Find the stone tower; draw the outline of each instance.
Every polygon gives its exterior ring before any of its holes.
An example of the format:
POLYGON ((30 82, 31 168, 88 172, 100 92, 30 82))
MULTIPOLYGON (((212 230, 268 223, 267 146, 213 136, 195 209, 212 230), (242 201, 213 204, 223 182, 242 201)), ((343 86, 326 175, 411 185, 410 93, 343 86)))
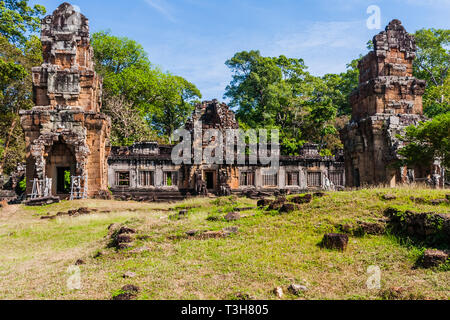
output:
POLYGON ((32 180, 37 179, 53 178, 52 191, 53 195, 67 193, 67 184, 64 189, 64 175, 78 176, 86 178, 90 196, 108 188, 107 173, 107 161, 110 151, 110 119, 101 113, 102 79, 94 72, 93 51, 90 42, 88 19, 68 3, 63 3, 53 13, 42 20, 42 29, 41 38, 43 49, 43 65, 32 69, 34 102, 36 106, 32 110, 21 112, 21 123, 25 133, 27 150, 27 193, 31 194, 32 180))
POLYGON ((392 20, 384 31, 373 38, 374 50, 362 59, 359 64, 360 75, 359 86, 350 98, 353 112, 350 124, 341 131, 341 138, 344 143, 346 176, 348 186, 353 187, 368 185, 387 184, 391 186, 401 183, 431 179, 434 173, 432 168, 400 168, 394 164, 398 158, 398 151, 403 145, 396 136, 403 133, 406 127, 424 121, 422 97, 426 86, 426 82, 413 77, 413 62, 415 58, 416 47, 414 37, 407 33, 399 20, 392 20))

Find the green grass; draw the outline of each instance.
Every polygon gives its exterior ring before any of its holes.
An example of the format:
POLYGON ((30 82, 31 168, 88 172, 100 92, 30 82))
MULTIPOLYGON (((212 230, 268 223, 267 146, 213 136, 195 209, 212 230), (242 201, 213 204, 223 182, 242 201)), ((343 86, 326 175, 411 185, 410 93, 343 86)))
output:
POLYGON ((446 267, 435 270, 413 269, 414 265, 425 249, 408 240, 394 235, 351 237, 348 249, 345 253, 323 249, 318 246, 324 234, 337 231, 335 225, 358 221, 374 221, 383 217, 384 210, 391 206, 400 206, 412 211, 450 213, 449 205, 432 206, 412 203, 410 196, 432 199, 445 198, 446 191, 402 188, 397 189, 371 189, 349 192, 329 193, 326 197, 313 200, 294 213, 281 215, 259 209, 242 212, 240 221, 228 222, 221 218, 237 207, 256 207, 256 201, 232 197, 213 199, 193 199, 174 204, 150 204, 94 200, 69 202, 38 208, 15 206, 4 208, 0 214, 0 299, 111 299, 125 284, 133 284, 142 288, 137 299, 234 299, 239 291, 259 299, 277 299, 272 292, 275 287, 283 286, 286 299, 449 299, 450 277, 446 267), (140 236, 148 236, 135 242, 134 248, 147 247, 148 251, 137 253, 107 249, 108 226, 113 223, 125 223, 137 229, 140 236), (172 241, 172 236, 183 236, 188 230, 215 231, 232 226, 239 226, 239 233, 224 239, 196 240, 181 238, 172 241), (41 220, 40 216, 81 207, 95 208, 112 212, 76 217, 64 217, 53 220, 41 220), (82 290, 69 291, 66 286, 67 270, 78 258, 87 262, 80 266, 82 290), (367 290, 367 268, 373 264, 382 269, 382 290, 367 290), (299 298, 286 292, 287 287, 293 283, 306 285, 310 289, 299 298), (170 218, 183 209, 188 209, 188 215, 182 219, 170 218), (387 193, 397 195, 397 200, 383 201, 381 196, 387 193), (137 278, 125 279, 121 276, 128 271, 136 272, 137 278), (400 295, 393 288, 402 288, 400 295), (94 258, 98 251, 102 252, 101 256, 94 258))

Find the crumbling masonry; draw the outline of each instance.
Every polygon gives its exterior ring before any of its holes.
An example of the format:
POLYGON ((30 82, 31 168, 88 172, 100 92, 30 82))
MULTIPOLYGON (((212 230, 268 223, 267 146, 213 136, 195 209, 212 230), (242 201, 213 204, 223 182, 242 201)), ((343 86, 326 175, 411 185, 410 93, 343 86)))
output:
POLYGON ((393 187, 399 183, 408 183, 422 181, 427 182, 435 186, 443 186, 443 170, 437 161, 432 167, 399 167, 395 165, 399 159, 398 151, 403 147, 402 141, 397 138, 397 134, 403 134, 407 126, 420 124, 418 122, 427 120, 423 115, 423 107, 422 98, 427 82, 413 78, 413 62, 415 58, 416 47, 414 37, 407 33, 399 20, 392 20, 384 31, 373 38, 374 50, 362 59, 359 64, 360 76, 360 83, 358 89, 351 95, 351 102, 353 111, 351 123, 341 133, 341 138, 344 144, 345 152, 345 164, 347 187, 357 187, 368 185, 387 184, 393 187))
MULTIPOLYGON (((32 70, 35 106, 32 110, 21 112, 27 147, 27 194, 31 193, 33 179, 52 178, 52 195, 62 195, 68 191, 65 182, 67 174, 85 178, 90 197, 109 188, 120 198, 146 201, 180 199, 190 195, 214 193, 220 195, 239 193, 258 195, 283 192, 292 193, 321 189, 333 190, 366 185, 385 184, 395 185, 402 182, 426 181, 438 186, 443 186, 443 170, 437 161, 433 167, 400 168, 395 166, 402 143, 396 136, 404 132, 405 128, 425 120, 422 110, 422 97, 427 83, 412 76, 416 48, 414 37, 408 34, 399 20, 393 20, 386 29, 374 38, 374 50, 359 62, 360 85, 351 97, 353 112, 351 123, 340 133, 345 146, 345 154, 338 154, 334 157, 322 157, 315 145, 306 144, 298 156, 281 156, 279 171, 273 172, 263 165, 250 163, 230 165, 207 164, 175 165, 171 157, 174 146, 148 142, 138 143, 128 148, 109 148, 110 119, 100 113, 101 105, 102 82, 94 70, 93 51, 90 45, 88 20, 69 4, 63 3, 55 12, 42 20, 43 65, 32 70)), ((200 103, 185 128, 192 132, 196 121, 201 120, 203 130, 218 129, 223 135, 226 129, 238 129, 239 125, 232 110, 226 105, 215 100, 200 103)), ((205 141, 194 139, 192 146, 199 144, 206 148, 205 141)))
POLYGON ((53 178, 52 191, 53 195, 67 193, 64 187, 64 177, 69 171, 71 176, 79 176, 86 179, 90 197, 108 188, 107 161, 110 151, 109 141, 110 131, 110 119, 101 113, 102 79, 94 72, 93 52, 90 42, 88 19, 67 3, 63 3, 50 15, 43 19, 41 38, 43 49, 43 65, 32 69, 35 106, 31 111, 21 111, 21 123, 26 136, 27 156, 26 174, 27 180, 27 194, 31 193, 33 179, 53 178))

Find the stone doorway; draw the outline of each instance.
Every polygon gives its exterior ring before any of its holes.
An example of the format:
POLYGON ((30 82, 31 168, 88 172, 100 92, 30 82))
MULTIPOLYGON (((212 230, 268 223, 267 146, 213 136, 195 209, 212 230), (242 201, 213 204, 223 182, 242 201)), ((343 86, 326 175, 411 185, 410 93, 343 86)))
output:
POLYGON ((205 174, 205 180, 207 187, 208 190, 211 191, 215 191, 216 187, 216 172, 212 171, 205 171, 204 176, 205 174))
POLYGON ((70 192, 70 180, 72 175, 71 172, 71 168, 69 167, 57 167, 56 174, 57 172, 56 186, 57 194, 69 194, 70 192), (67 174, 69 177, 69 179, 67 179, 67 174))
POLYGON ((48 178, 52 178, 52 194, 57 195, 65 195, 70 194, 70 185, 66 179, 67 172, 69 172, 70 177, 75 175, 76 169, 76 159, 73 152, 73 147, 61 142, 58 142, 51 147, 51 149, 46 158, 46 175, 48 178))

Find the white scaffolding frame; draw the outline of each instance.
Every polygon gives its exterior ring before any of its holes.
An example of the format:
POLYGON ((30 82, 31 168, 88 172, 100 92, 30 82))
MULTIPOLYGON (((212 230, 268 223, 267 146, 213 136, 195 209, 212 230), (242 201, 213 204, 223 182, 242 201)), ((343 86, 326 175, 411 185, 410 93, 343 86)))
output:
POLYGON ((44 180, 34 179, 33 182, 33 186, 32 190, 31 199, 36 199, 41 198, 48 197, 52 195, 52 179, 50 178, 45 178, 44 180))
POLYGON ((71 179, 71 189, 70 200, 80 200, 87 199, 88 197, 88 179, 87 175, 85 176, 72 176, 71 179))

